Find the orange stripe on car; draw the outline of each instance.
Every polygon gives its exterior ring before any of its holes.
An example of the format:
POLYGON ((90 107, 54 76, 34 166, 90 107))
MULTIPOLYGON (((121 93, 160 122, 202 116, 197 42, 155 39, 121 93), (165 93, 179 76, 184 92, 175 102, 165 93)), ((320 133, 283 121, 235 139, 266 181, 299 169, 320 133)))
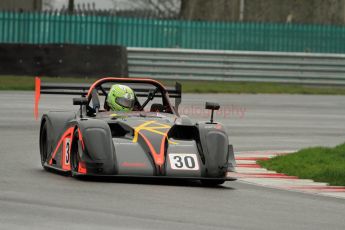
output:
POLYGON ((110 81, 127 82, 141 82, 152 83, 158 85, 162 88, 165 89, 165 87, 159 82, 152 79, 142 78, 123 78, 111 77, 107 77, 98 80, 92 84, 88 92, 87 97, 88 99, 90 96, 92 91, 97 85, 102 83, 105 82, 110 81))
POLYGON ((58 150, 62 144, 65 139, 65 138, 69 137, 70 139, 72 136, 74 131, 74 127, 71 127, 69 128, 64 132, 59 141, 55 149, 49 162, 50 165, 52 165, 52 162, 56 155, 58 151, 58 150))
POLYGON ((166 137, 164 135, 161 143, 160 153, 157 153, 150 141, 144 134, 140 133, 140 135, 144 140, 149 148, 152 156, 153 156, 155 164, 161 167, 164 163, 165 159, 164 148, 165 142, 164 142, 166 137), (163 144, 163 148, 162 146, 163 144))
POLYGON ((79 162, 78 167, 78 173, 84 174, 88 173, 87 172, 86 166, 84 162, 79 162))

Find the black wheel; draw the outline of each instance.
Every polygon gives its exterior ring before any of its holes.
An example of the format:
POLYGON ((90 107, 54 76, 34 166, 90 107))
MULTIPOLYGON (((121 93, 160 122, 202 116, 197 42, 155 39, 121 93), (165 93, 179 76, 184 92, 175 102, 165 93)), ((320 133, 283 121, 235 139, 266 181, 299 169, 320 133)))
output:
POLYGON ((223 179, 210 179, 208 180, 201 180, 201 183, 205 186, 210 187, 214 187, 222 184, 226 181, 223 179))
POLYGON ((47 129, 47 125, 45 121, 41 129, 40 136, 40 152, 41 164, 43 168, 46 162, 48 154, 48 146, 47 129))
POLYGON ((79 147, 78 149, 79 141, 79 137, 77 129, 74 133, 72 144, 71 151, 71 172, 73 177, 78 171, 79 165, 79 147))

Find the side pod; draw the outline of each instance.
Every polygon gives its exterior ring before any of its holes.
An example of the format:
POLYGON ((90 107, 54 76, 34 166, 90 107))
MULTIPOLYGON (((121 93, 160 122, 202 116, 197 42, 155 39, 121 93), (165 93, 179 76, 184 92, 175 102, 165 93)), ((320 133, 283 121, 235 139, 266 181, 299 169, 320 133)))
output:
POLYGON ((200 141, 205 159, 206 176, 211 177, 224 177, 226 174, 228 166, 229 144, 228 137, 222 126, 219 124, 211 123, 213 124, 207 123, 198 123, 199 133, 200 137, 200 141))
POLYGON ((86 163, 88 173, 97 174, 99 173, 107 175, 112 175, 117 174, 115 151, 114 144, 113 144, 111 131, 109 125, 105 122, 101 120, 91 119, 83 119, 78 122, 78 127, 80 130, 85 146, 84 155, 80 156, 82 161, 86 163))

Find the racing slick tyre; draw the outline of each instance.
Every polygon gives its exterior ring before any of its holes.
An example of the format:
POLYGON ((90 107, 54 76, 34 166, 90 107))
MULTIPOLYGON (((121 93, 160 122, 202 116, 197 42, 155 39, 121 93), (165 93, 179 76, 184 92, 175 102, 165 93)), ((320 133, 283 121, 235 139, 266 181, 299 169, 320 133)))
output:
POLYGON ((214 187, 222 184, 226 181, 222 179, 211 179, 213 180, 209 179, 211 180, 201 180, 202 185, 206 186, 207 187, 214 187))
POLYGON ((41 129, 40 134, 40 152, 41 164, 43 168, 45 168, 44 165, 47 159, 48 153, 47 133, 47 124, 45 121, 41 129))
POLYGON ((79 137, 77 129, 74 133, 73 138, 71 150, 71 175, 76 178, 78 171, 80 159, 79 154, 79 147, 78 149, 79 141, 79 137))

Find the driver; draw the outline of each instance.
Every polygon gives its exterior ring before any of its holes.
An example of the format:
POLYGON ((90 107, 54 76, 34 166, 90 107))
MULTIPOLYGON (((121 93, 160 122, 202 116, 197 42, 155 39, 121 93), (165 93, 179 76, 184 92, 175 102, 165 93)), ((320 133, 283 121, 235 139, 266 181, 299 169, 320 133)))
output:
POLYGON ((135 102, 135 94, 133 90, 129 87, 125 85, 115 84, 113 84, 108 94, 107 99, 107 103, 111 110, 116 111, 118 111, 129 112, 133 110, 135 102))

